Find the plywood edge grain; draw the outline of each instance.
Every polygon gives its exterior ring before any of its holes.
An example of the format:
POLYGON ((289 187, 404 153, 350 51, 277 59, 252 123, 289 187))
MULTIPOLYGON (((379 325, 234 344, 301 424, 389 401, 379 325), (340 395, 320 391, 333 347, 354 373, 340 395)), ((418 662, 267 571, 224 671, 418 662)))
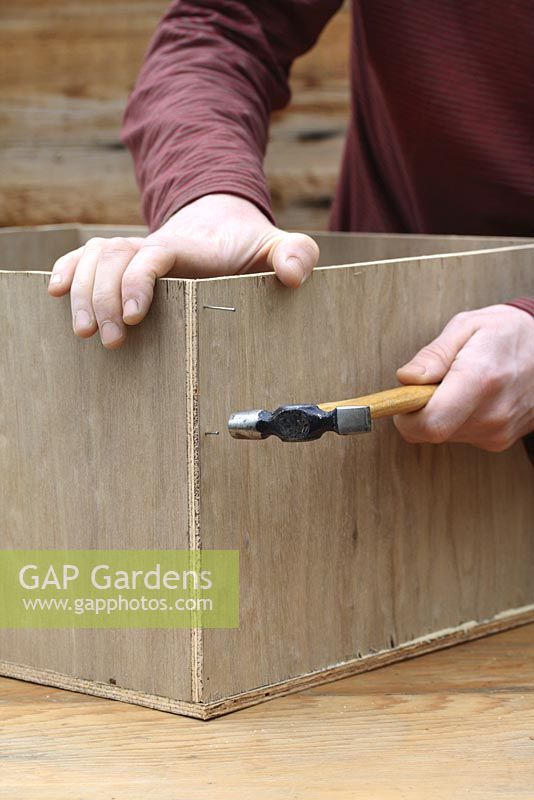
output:
POLYGON ((340 269, 373 265, 371 266, 386 264, 398 264, 417 261, 422 262, 426 262, 434 260, 451 260, 457 258, 462 258, 472 256, 481 256, 490 255, 496 253, 506 253, 518 251, 530 250, 534 252, 534 241, 528 241, 523 244, 508 245, 491 247, 485 247, 478 249, 418 255, 405 256, 398 258, 394 258, 367 260, 359 262, 317 267, 315 271, 321 272, 330 270, 334 268, 340 269))
POLYGON ((488 620, 467 622, 461 625, 426 635, 405 643, 391 650, 380 651, 333 665, 301 676, 209 703, 204 704, 205 712, 203 719, 210 719, 278 697, 313 688, 317 686, 412 658, 531 623, 534 619, 534 604, 500 613, 488 620))
MULTIPOLYGON (((200 466, 199 437, 198 325, 198 309, 197 286, 195 281, 187 281, 184 286, 185 290, 186 350, 186 387, 187 443, 188 503, 188 525, 189 549, 193 556, 201 549, 200 532, 200 466)), ((192 700, 198 702, 202 701, 203 683, 203 642, 202 629, 198 627, 191 627, 191 676, 192 700)))
POLYGON ((311 688, 411 658, 534 622, 534 604, 500 613, 488 620, 469 622, 415 639, 392 650, 382 651, 338 664, 301 676, 210 703, 193 702, 170 698, 71 676, 50 670, 36 668, 0 660, 0 675, 11 678, 104 698, 138 705, 160 711, 182 715, 202 720, 208 720, 279 697, 311 688))
POLYGON ((65 690, 147 707, 153 709, 200 719, 206 719, 205 707, 201 704, 189 701, 173 699, 103 683, 76 677, 45 669, 38 669, 31 667, 0 660, 0 675, 10 678, 57 688, 65 690))
POLYGON ((440 241, 447 240, 454 243, 479 241, 486 246, 502 246, 533 242, 533 237, 523 236, 485 235, 453 234, 397 233, 357 231, 353 232, 343 231, 328 231, 308 229, 303 232, 312 237, 331 237, 356 241, 360 239, 377 238, 389 240, 430 241, 440 241))

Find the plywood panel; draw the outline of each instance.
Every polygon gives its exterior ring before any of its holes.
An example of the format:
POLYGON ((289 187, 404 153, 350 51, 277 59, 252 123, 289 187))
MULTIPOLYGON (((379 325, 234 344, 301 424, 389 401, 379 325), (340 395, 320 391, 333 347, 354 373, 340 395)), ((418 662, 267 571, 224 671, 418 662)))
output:
MULTIPOLYGON (((97 340, 82 341, 72 336, 68 298, 54 300, 46 294, 48 275, 0 272, 0 375, 0 472, 2 476, 0 538, 3 548, 188 549, 187 488, 187 452, 185 380, 185 315, 184 284, 176 280, 157 286, 155 305, 142 329, 131 330, 125 348, 114 352, 105 351, 97 340)), ((118 686, 189 700, 190 696, 190 632, 186 630, 31 630, 1 632, 0 659, 106 683, 113 678, 118 686)))
POLYGON ((55 260, 67 252, 79 246, 79 233, 77 225, 67 225, 63 226, 43 226, 36 228, 0 228, 0 269, 7 270, 51 270, 55 260))
POLYGON ((372 435, 344 438, 329 435, 314 443, 291 445, 272 439, 262 442, 233 440, 224 432, 229 413, 242 408, 273 408, 284 402, 324 401, 378 390, 395 384, 395 369, 438 333, 445 322, 458 311, 495 302, 533 290, 533 246, 511 250, 416 259, 397 263, 318 270, 298 293, 281 287, 271 275, 197 282, 199 323, 200 531, 202 546, 238 548, 241 554, 241 628, 236 631, 205 631, 200 644, 204 675, 203 700, 208 701, 300 674, 376 651, 388 650, 416 637, 473 620, 487 619, 507 608, 518 608, 534 602, 534 558, 532 470, 521 444, 502 454, 487 454, 465 445, 407 446, 388 420, 377 424, 372 435), (226 306, 236 311, 216 311, 206 305, 226 306))
POLYGON ((350 233, 346 234, 315 233, 311 234, 320 247, 319 266, 326 266, 348 264, 369 261, 404 258, 423 255, 435 255, 524 244, 533 241, 526 238, 422 235, 350 233))

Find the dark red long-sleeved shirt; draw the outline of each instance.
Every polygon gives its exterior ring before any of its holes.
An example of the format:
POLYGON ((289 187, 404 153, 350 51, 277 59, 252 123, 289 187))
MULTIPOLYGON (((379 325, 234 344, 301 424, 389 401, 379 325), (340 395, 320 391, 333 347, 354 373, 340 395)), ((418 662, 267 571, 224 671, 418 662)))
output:
MULTIPOLYGON (((339 183, 330 218, 332 230, 355 231, 534 236, 534 3, 530 0, 353 0, 351 114, 339 183)), ((123 139, 132 153, 141 190, 144 215, 151 229, 157 229, 173 212, 202 195, 221 192, 237 194, 255 203, 272 219, 270 199, 262 164, 267 140, 270 111, 284 107, 290 99, 288 80, 292 61, 311 47, 343 0, 174 0, 158 27, 124 116, 123 139)), ((511 303, 534 314, 534 299, 522 298, 511 303)))
MULTIPOLYGON (((353 0, 352 109, 338 190, 332 207, 331 226, 334 230, 444 233, 534 235, 534 3, 525 0, 353 0)), ((325 25, 341 4, 341 0, 175 0, 159 25, 126 110, 122 138, 132 152, 142 193, 144 214, 151 228, 157 228, 169 215, 197 197, 212 192, 232 192, 255 202, 268 216, 273 217, 262 165, 270 112, 289 103, 288 75, 293 60, 312 46, 325 25)))

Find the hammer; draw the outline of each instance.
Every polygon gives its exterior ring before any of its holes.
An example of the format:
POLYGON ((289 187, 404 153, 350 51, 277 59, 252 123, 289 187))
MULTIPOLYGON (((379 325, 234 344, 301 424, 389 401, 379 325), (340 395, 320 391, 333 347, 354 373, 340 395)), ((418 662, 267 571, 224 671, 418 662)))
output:
POLYGON ((320 438, 327 430, 342 435, 369 432, 372 427, 372 420, 384 417, 416 411, 424 407, 437 388, 435 384, 425 385, 405 385, 377 393, 347 400, 317 404, 304 404, 284 405, 271 412, 264 410, 251 410, 237 412, 231 415, 228 424, 228 429, 232 437, 239 439, 264 439, 273 435, 286 442, 299 442, 310 441, 320 438))

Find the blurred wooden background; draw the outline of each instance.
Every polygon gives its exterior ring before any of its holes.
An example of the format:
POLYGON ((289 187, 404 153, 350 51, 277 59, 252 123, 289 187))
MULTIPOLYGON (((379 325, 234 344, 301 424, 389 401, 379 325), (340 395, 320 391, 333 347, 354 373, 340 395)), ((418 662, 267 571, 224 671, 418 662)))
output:
MULTIPOLYGON (((132 87, 149 40, 168 3, 159 0, 1 0, 0 13, 0 226, 56 223, 70 221, 105 223, 139 223, 139 199, 129 155, 119 143, 120 120, 127 96, 132 87)), ((323 229, 327 224, 328 208, 337 176, 348 110, 348 54, 349 14, 346 6, 329 24, 315 49, 297 62, 292 75, 293 100, 289 109, 274 116, 266 165, 279 225, 291 228, 323 229)))

